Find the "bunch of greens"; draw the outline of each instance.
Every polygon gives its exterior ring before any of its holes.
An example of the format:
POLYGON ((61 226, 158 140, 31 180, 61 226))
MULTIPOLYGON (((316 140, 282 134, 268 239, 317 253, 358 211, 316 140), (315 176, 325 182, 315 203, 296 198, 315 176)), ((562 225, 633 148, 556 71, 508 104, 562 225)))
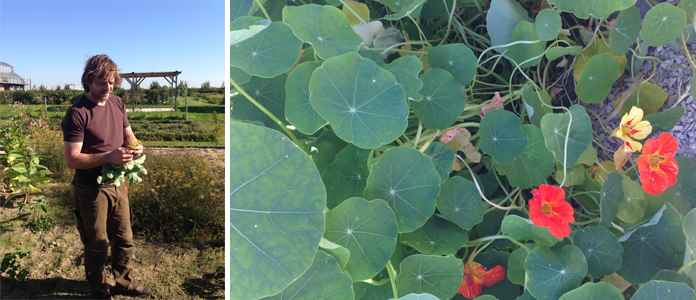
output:
MULTIPOLYGON (((143 155, 139 157, 131 161, 121 165, 117 164, 109 163, 102 166, 102 176, 97 177, 97 182, 101 184, 118 186, 127 179, 133 184, 143 181, 141 177, 147 174, 147 171, 143 165, 147 156, 143 155)), ((128 147, 134 150, 138 146, 142 144, 137 140, 128 144, 128 147)))

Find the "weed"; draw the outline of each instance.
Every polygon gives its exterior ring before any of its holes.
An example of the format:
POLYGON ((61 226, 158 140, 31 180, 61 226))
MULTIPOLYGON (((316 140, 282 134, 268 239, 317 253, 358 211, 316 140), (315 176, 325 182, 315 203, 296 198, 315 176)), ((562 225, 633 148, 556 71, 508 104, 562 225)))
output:
POLYGON ((21 264, 19 259, 23 258, 31 253, 26 249, 21 249, 23 250, 18 250, 4 254, 2 262, 0 264, 0 274, 6 274, 9 278, 18 280, 22 282, 26 281, 26 277, 28 276, 29 272, 26 268, 22 268, 21 264))

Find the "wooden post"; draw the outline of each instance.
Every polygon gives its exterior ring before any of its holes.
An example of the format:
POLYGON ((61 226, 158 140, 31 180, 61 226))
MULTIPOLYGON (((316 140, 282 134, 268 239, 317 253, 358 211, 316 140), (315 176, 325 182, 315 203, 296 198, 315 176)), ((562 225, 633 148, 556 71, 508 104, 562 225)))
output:
POLYGON ((186 105, 185 112, 185 120, 187 120, 188 112, 188 99, 187 90, 185 93, 186 98, 185 105, 186 105))
POLYGON ((45 110, 45 114, 46 118, 48 116, 47 113, 47 101, 45 96, 44 98, 45 110))

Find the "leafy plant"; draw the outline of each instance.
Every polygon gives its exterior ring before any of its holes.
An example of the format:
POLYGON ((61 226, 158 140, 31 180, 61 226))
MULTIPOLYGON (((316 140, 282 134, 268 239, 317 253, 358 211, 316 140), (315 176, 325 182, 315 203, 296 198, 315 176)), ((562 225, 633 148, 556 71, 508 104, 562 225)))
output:
POLYGON ((39 201, 30 204, 24 203, 19 204, 19 211, 21 211, 28 205, 30 210, 32 211, 32 218, 29 223, 32 228, 37 231, 44 231, 52 227, 52 218, 47 215, 49 203, 45 202, 44 201, 45 196, 41 196, 35 200, 39 201))
MULTIPOLYGON (((143 165, 147 156, 141 154, 141 156, 131 161, 121 164, 117 164, 109 163, 102 166, 102 176, 98 176, 97 181, 98 183, 108 185, 114 185, 118 186, 127 179, 128 179, 131 184, 135 184, 142 181, 141 177, 147 174, 147 171, 143 165)), ((133 150, 142 143, 137 140, 129 144, 128 147, 133 150)))
POLYGON ((293 3, 240 1, 231 6, 230 82, 239 94, 234 99, 230 132, 230 203, 231 297, 237 299, 281 298, 298 294, 308 298, 367 299, 407 299, 415 294, 448 300, 458 293, 470 299, 483 295, 489 299, 584 299, 600 293, 610 299, 654 296, 655 291, 696 297, 693 287, 657 274, 666 270, 695 279, 693 245, 696 160, 675 156, 678 143, 668 132, 683 115, 683 109, 661 111, 667 95, 652 82, 659 58, 645 56, 647 46, 670 44, 689 59, 688 69, 696 69, 686 43, 693 17, 693 1, 682 0, 679 7, 661 2, 642 16, 632 0, 608 0, 599 5, 590 0, 521 1, 509 0, 476 1, 304 0, 293 3), (624 72, 634 83, 616 102, 609 116, 595 113, 624 72), (632 147, 606 148, 591 123, 600 123, 604 134, 632 147), (637 73, 639 59, 652 61, 652 74, 637 73), (607 123, 621 117, 618 128, 607 128, 607 123), (617 21, 608 19, 619 10, 617 21))
POLYGON ((21 250, 17 250, 14 252, 5 253, 3 257, 2 263, 0 263, 0 274, 6 274, 9 278, 18 280, 21 282, 26 281, 26 277, 28 276, 29 272, 26 268, 21 267, 20 259, 30 254, 26 248, 21 250))

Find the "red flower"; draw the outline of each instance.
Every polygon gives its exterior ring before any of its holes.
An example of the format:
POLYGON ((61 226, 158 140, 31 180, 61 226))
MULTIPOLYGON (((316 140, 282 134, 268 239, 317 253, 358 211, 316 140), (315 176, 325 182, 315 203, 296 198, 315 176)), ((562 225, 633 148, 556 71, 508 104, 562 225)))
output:
POLYGON ((543 184, 539 188, 531 191, 534 197, 533 199, 529 200, 530 210, 530 218, 535 225, 542 227, 548 227, 551 234, 558 238, 568 237, 570 231, 569 222, 574 222, 574 212, 570 204, 564 200, 565 196, 565 191, 560 187, 556 187, 543 184))
POLYGON ((641 155, 638 159, 638 164, 643 190, 649 194, 653 195, 662 193, 666 188, 675 184, 677 180, 677 176, 679 169, 676 161, 673 156, 676 152, 678 148, 678 142, 670 133, 661 133, 657 138, 650 139, 646 142, 641 155))
POLYGON ((499 265, 496 266, 489 271, 483 266, 473 261, 465 264, 464 269, 462 285, 461 286, 458 293, 462 294, 465 298, 474 299, 481 295, 483 285, 489 287, 505 279, 505 268, 499 265))

